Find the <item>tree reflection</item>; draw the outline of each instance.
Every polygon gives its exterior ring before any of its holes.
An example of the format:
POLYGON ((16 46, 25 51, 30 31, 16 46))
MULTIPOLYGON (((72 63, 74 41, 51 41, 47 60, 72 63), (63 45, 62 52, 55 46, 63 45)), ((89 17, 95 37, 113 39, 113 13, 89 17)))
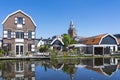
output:
MULTIPOLYGON (((32 80, 33 77, 33 79, 35 78, 36 66, 42 66, 45 72, 49 71, 49 70, 57 73, 58 72, 62 72, 60 71, 64 72, 64 73, 69 75, 71 80, 73 80, 74 76, 77 74, 79 68, 80 69, 87 69, 93 72, 101 73, 99 74, 102 75, 109 77, 116 73, 117 71, 120 67, 120 59, 118 58, 83 58, 81 59, 55 59, 47 60, 27 61, 1 61, 0 64, 0 71, 2 78, 6 80, 10 80, 12 79, 14 80, 19 78, 22 79, 32 80)), ((41 75, 44 76, 46 75, 41 75)))

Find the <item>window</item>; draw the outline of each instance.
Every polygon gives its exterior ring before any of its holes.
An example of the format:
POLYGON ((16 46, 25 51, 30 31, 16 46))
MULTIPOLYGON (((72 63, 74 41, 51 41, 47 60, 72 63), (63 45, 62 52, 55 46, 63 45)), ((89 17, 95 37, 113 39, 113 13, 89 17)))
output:
POLYGON ((17 17, 17 24, 23 24, 23 18, 21 17, 17 17))
POLYGON ((19 46, 16 46, 16 55, 20 54, 19 53, 19 46))
POLYGON ((16 38, 23 39, 24 37, 24 32, 16 32, 16 38))
POLYGON ((11 45, 12 44, 8 43, 8 51, 11 51, 11 45))
POLYGON ((32 38, 32 31, 28 31, 28 38, 32 38))
POLYGON ((11 38, 11 32, 13 31, 9 30, 8 31, 8 38, 11 38))
POLYGON ((20 54, 23 54, 23 46, 20 46, 20 54))
POLYGON ((120 51, 120 46, 118 46, 118 51, 120 51))
POLYGON ((24 71, 24 63, 22 62, 17 62, 16 65, 16 71, 18 72, 21 71, 19 72, 24 71))
POLYGON ((31 51, 31 44, 28 44, 28 51, 31 51))

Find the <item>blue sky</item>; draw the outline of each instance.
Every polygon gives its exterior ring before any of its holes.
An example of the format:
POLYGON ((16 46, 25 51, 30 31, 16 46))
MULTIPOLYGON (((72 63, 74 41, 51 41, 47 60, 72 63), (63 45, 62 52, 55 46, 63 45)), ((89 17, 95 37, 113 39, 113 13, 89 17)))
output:
MULTIPOLYGON (((0 20, 1 24, 2 22, 6 17, 7 15, 20 9, 26 13, 31 16, 37 25, 36 32, 36 37, 39 38, 41 37, 46 38, 51 37, 55 35, 60 35, 67 32, 68 29, 70 24, 70 20, 73 20, 75 27, 77 31, 77 35, 80 36, 89 37, 87 36, 92 36, 105 33, 116 34, 120 33, 120 0, 2 0, 0 3, 0 20)), ((2 23, 0 26, 0 35, 2 38, 2 23)))

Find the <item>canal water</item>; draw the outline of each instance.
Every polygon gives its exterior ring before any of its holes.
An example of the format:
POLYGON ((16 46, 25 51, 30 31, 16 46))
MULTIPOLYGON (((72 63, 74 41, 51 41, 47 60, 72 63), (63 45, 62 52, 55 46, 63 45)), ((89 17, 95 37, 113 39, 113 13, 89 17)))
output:
POLYGON ((48 60, 38 60, 20 61, 0 61, 0 80, 120 80, 120 58, 86 58, 84 59, 72 59, 48 60))

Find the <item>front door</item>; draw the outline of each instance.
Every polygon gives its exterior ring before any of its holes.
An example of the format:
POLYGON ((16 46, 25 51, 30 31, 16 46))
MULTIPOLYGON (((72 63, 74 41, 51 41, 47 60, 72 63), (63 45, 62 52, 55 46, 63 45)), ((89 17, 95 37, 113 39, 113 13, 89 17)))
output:
POLYGON ((24 51, 24 46, 22 45, 18 45, 20 44, 16 45, 16 56, 20 56, 23 55, 24 51))

